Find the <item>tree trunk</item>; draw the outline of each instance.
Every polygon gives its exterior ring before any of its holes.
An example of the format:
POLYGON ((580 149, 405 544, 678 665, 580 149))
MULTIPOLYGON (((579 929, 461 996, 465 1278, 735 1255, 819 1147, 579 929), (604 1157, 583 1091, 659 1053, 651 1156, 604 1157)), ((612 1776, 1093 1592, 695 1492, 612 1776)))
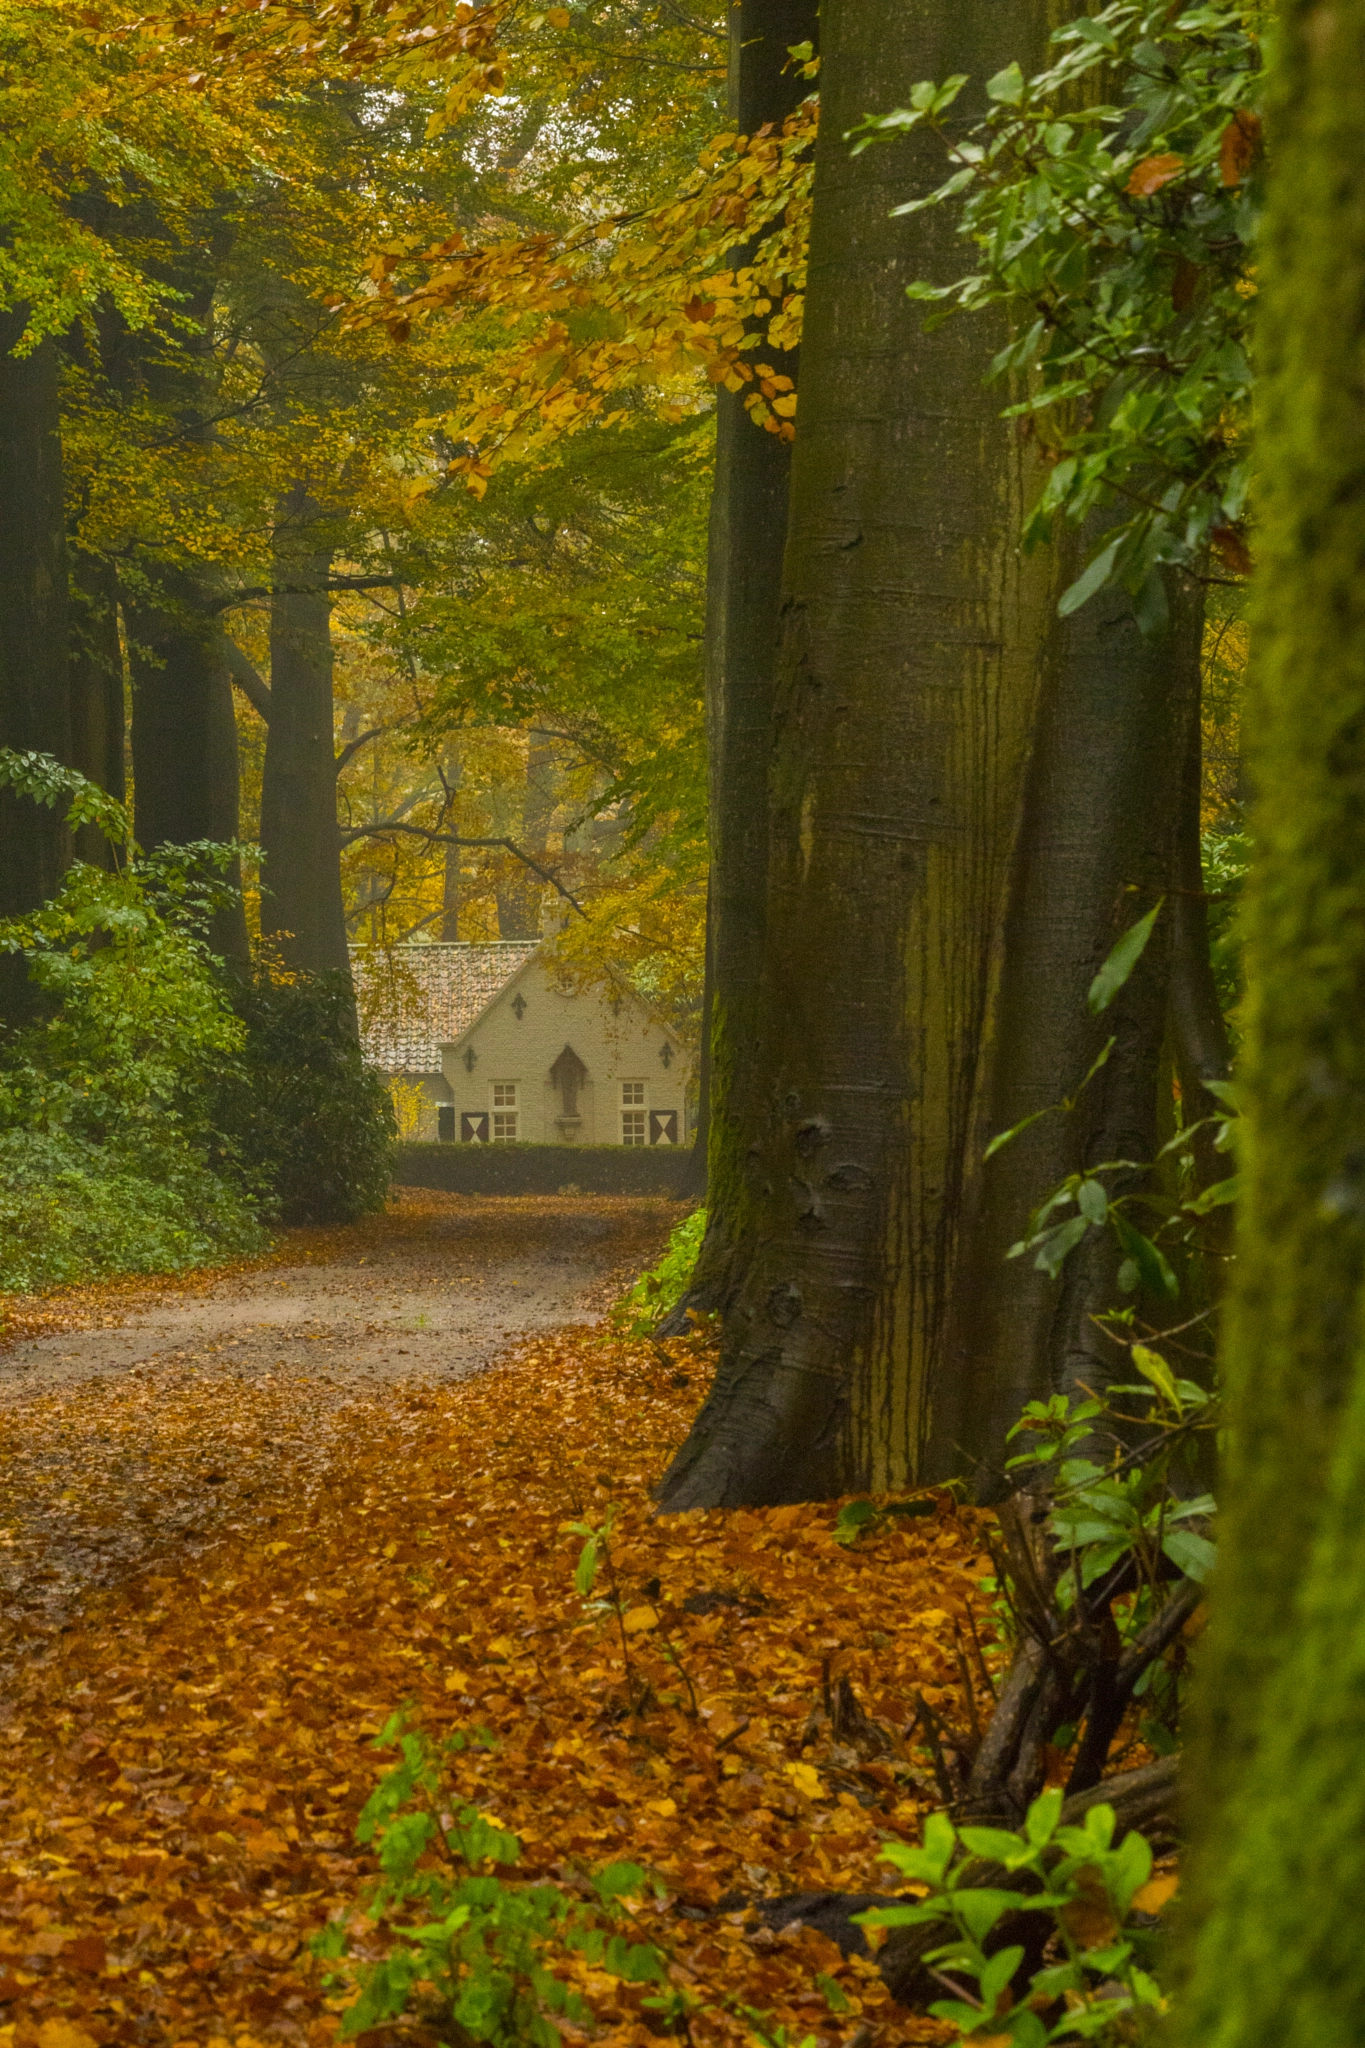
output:
MULTIPOLYGON (((455 843, 448 843, 445 848, 443 875, 440 939, 445 942, 458 942, 461 888, 461 847, 455 843)), ((453 745, 447 751, 444 767, 445 775, 452 799, 447 814, 443 814, 442 828, 458 834, 459 826, 453 799, 460 787, 461 767, 458 747, 453 745)))
MULTIPOLYGON (((124 659, 119 631, 117 574, 111 561, 76 550, 70 587, 72 596, 71 675, 72 762, 82 774, 122 802, 125 795, 125 735, 126 713, 124 659)), ((88 864, 111 868, 115 852, 95 826, 82 826, 75 835, 76 855, 88 864)))
MULTIPOLYGON (((712 1311, 729 1301, 735 1278, 734 1253, 742 1232, 746 1109, 753 1083, 758 987, 766 911, 768 816, 763 800, 772 748, 773 703, 792 444, 753 425, 739 395, 717 388, 716 462, 708 543, 706 682, 710 840, 704 1069, 704 1118, 698 1133, 705 1146, 708 1228, 692 1284, 666 1328, 685 1331, 689 1310, 712 1311)), ((787 56, 791 46, 819 36, 816 0, 741 0, 730 13, 729 118, 744 135, 785 120, 811 88, 787 56)), ((783 373, 797 377, 795 356, 783 360, 783 373)), ((749 259, 743 247, 733 253, 737 266, 749 259)), ((697 1173, 688 1171, 688 1191, 696 1191, 697 1173)))
POLYGON ((1247 714, 1255 852, 1246 903, 1248 993, 1242 1073, 1245 1187, 1226 1343, 1229 1438, 1210 1629, 1201 1651, 1195 1754, 1189 1779, 1196 1844, 1187 1917, 1190 1974, 1174 2032, 1194 2048, 1356 2048, 1365 2014, 1365 1958, 1354 1905, 1365 1893, 1365 1640, 1359 1620, 1365 1603, 1365 823, 1365 393, 1359 375, 1365 321, 1365 3, 1311 9, 1297 0, 1280 19, 1268 128, 1276 147, 1267 221, 1259 239, 1258 450, 1261 469, 1247 714))
POLYGON ((280 503, 273 567, 278 588, 270 609, 271 702, 262 785, 261 842, 265 858, 262 885, 262 931, 276 939, 286 965, 310 973, 349 972, 340 865, 341 849, 337 818, 330 596, 326 587, 331 568, 331 554, 319 544, 315 526, 323 510, 298 486, 280 503))
MULTIPOLYGON (((0 747, 49 753, 69 765, 71 749, 67 579, 56 343, 49 338, 22 359, 12 353, 27 325, 24 308, 0 313, 0 747)), ((0 794, 0 916, 23 915, 56 894, 72 852, 62 813, 3 790, 0 794)), ((31 991, 22 959, 9 955, 0 958, 0 1018, 15 1023, 31 1014, 31 991)))
MULTIPOLYGON (((160 602, 141 592, 136 601, 125 601, 132 677, 132 744, 135 836, 145 851, 204 840, 224 842, 238 838, 239 777, 236 725, 222 629, 198 581, 185 571, 159 571, 160 602)), ((212 950, 237 969, 250 963, 245 915, 240 901, 214 914, 207 936, 212 950)), ((241 876, 235 862, 225 878, 239 886, 241 876)))
MULTIPOLYGON (((1006 1259, 1035 1208, 1066 1175, 1108 1159, 1152 1160, 1158 1148, 1158 1101, 1171 953, 1180 901, 1183 765, 1197 745, 1202 604, 1191 586, 1173 592, 1171 632, 1158 641, 1141 637, 1124 593, 1106 590, 1057 628, 1055 649, 1038 719, 1003 945, 1003 966, 992 1020, 987 1113, 974 1145, 979 1158, 989 1137, 1072 1095, 1112 1034, 1118 1043, 1073 1113, 1045 1116, 985 1164, 957 1289, 950 1364, 937 1385, 926 1477, 975 1469, 979 1493, 994 1500, 1010 1489, 1003 1471, 1006 1433, 1028 1399, 1108 1381, 1127 1359, 1092 1326, 1095 1312, 1120 1304, 1113 1233, 1092 1231, 1054 1281, 1026 1258, 1006 1259), (1097 1019, 1085 1003, 1090 981, 1117 937, 1164 896, 1168 904, 1137 968, 1111 1007, 1097 1019)), ((1134 1184, 1126 1177, 1105 1179, 1115 1195, 1134 1184)))
POLYGON ((743 1184, 725 1193, 740 1214, 737 1277, 716 1386, 661 1489, 668 1508, 799 1500, 912 1481, 920 1470, 933 1392, 943 1367, 962 1201, 978 1119, 975 1094, 1052 592, 1044 566, 1021 567, 1016 542, 1025 501, 1019 444, 999 418, 1000 397, 980 382, 1000 335, 985 317, 926 336, 903 294, 912 278, 957 276, 963 261, 950 216, 940 210, 893 222, 892 205, 939 182, 942 157, 919 138, 850 158, 843 134, 864 113, 904 104, 915 81, 962 70, 980 81, 1014 58, 1029 68, 1044 52, 1047 12, 1024 0, 984 13, 946 7, 912 18, 890 0, 831 0, 821 15, 822 109, 773 744, 768 910, 755 1024, 755 1087, 732 1155, 743 1161, 743 1184))

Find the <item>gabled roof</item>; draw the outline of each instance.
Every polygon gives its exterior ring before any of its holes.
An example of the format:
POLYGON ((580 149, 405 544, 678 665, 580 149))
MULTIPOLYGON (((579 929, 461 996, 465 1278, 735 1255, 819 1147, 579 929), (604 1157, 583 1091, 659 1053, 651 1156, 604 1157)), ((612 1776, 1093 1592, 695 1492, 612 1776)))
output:
POLYGON ((352 966, 360 1015, 362 1046, 366 1059, 384 1072, 437 1073, 441 1067, 441 1047, 459 1038, 539 949, 539 939, 464 943, 428 942, 389 949, 352 948, 352 966))
MULTIPOLYGON (((679 1052, 683 1051, 682 1042, 675 1030, 651 1008, 639 994, 622 983, 599 984, 595 992, 598 1000, 606 1001, 615 1009, 625 1004, 645 1020, 646 1024, 660 1030, 679 1052)), ((443 1048, 457 1054, 462 1043, 469 1038, 484 1016, 529 968, 534 957, 534 947, 498 987, 492 990, 485 1001, 465 1022, 458 1037, 454 1034, 440 1042, 443 1048)))

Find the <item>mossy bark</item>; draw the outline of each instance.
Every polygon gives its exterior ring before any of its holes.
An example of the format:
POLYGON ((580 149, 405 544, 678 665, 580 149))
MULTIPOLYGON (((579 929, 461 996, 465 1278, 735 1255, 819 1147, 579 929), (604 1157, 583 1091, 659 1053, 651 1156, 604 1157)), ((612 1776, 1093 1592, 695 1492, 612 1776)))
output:
POLYGON ((981 378, 1000 337, 987 318, 926 335, 903 290, 911 278, 957 276, 963 257, 946 210, 892 221, 891 207, 942 175, 937 144, 917 140, 851 157, 843 136, 862 114, 904 104, 916 80, 962 70, 980 81, 1011 60, 1039 61, 1049 25, 1045 7, 1018 0, 991 10, 907 10, 890 0, 831 0, 821 13, 822 113, 770 773, 769 883, 758 996, 751 1024, 717 1009, 712 1088, 724 1089, 741 1061, 758 1076, 721 1192, 744 1216, 722 1364, 714 1391, 661 1488, 666 1508, 799 1499, 907 1482, 919 1473, 944 1349, 995 956, 1051 609, 1048 570, 1019 562, 1017 538, 1026 495, 1020 450, 981 378))
MULTIPOLYGON (((978 1159, 989 1137, 1072 1095, 1112 1035, 1115 1049, 1070 1114, 1044 1116, 980 1168, 954 1295, 948 1362, 935 1391, 926 1477, 970 1471, 984 1498, 1005 1493, 1006 1434, 1027 1401, 1057 1389, 1104 1384, 1127 1358, 1095 1328, 1094 1314, 1119 1303, 1117 1246, 1111 1232, 1092 1232, 1054 1280, 1027 1259, 1006 1257, 1035 1207, 1067 1175, 1110 1159, 1151 1160, 1158 1149, 1160 1095, 1170 1099, 1169 1067, 1162 1058, 1184 849, 1187 764, 1197 748, 1202 605, 1193 585, 1172 583, 1170 631, 1157 640, 1142 637, 1124 592, 1108 589, 1058 626, 1036 724, 989 1036, 978 1159), (1167 906, 1136 970, 1109 1010, 1094 1018, 1085 1003, 1090 981, 1118 936, 1162 898, 1167 906)), ((1105 1177, 1115 1195, 1140 1184, 1140 1174, 1105 1177)), ((1163 1305, 1143 1302, 1145 1315, 1160 1317, 1163 1305)))
POLYGON ((1248 988, 1243 1073, 1246 1181, 1227 1339, 1230 1435, 1211 1626, 1201 1654, 1199 1726, 1190 1783, 1196 1828, 1189 1919, 1189 1969, 1174 2032, 1195 2048, 1355 2048, 1365 2030, 1365 1952, 1357 1921, 1365 1884, 1365 1517, 1365 717, 1365 197, 1365 5, 1289 4, 1280 19, 1272 103, 1273 185, 1257 263, 1260 292, 1258 439, 1261 464, 1251 690, 1247 710, 1255 852, 1246 908, 1248 988))

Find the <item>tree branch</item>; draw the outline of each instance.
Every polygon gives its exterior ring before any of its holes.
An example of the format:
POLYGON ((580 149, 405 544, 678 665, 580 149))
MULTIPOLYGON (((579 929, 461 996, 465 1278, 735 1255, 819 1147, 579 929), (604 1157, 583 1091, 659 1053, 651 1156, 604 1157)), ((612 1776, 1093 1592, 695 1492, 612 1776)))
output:
POLYGON ((335 757, 335 771, 338 776, 364 745, 384 735, 394 727, 391 722, 367 730, 346 744, 335 757))
POLYGON ((272 702, 271 690, 249 659, 231 639, 225 636, 225 655, 230 677, 267 725, 271 722, 272 702))
POLYGON ((535 858, 507 837, 468 837, 391 820, 364 827, 342 829, 340 837, 343 847, 363 838, 383 838, 397 832, 419 837, 431 844, 436 844, 505 849, 555 889, 581 917, 587 914, 578 900, 556 875, 542 866, 535 858))
POLYGON ((241 587, 205 609, 214 614, 235 608, 256 599, 287 595, 313 595, 330 591, 347 592, 396 587, 401 581, 395 575, 372 576, 355 576, 341 575, 306 583, 296 583, 241 587))

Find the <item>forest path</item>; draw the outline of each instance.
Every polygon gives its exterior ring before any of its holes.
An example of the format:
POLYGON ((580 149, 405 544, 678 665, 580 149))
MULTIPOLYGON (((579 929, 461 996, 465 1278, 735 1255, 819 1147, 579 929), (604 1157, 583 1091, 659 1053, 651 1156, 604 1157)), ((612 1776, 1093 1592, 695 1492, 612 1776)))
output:
POLYGON ((389 1385, 445 1385, 479 1370, 539 1330, 595 1322, 632 1276, 657 1256, 680 1209, 660 1198, 482 1198, 398 1189, 387 1213, 346 1228, 285 1231, 269 1260, 158 1285, 118 1282, 12 1304, 9 1342, 0 1345, 0 1413, 9 1413, 0 1454, 0 1618, 21 1642, 62 1630, 83 1595, 168 1559, 183 1564, 224 1534, 247 1535, 297 1495, 301 1470, 321 1475, 345 1432, 370 1426, 389 1385))

